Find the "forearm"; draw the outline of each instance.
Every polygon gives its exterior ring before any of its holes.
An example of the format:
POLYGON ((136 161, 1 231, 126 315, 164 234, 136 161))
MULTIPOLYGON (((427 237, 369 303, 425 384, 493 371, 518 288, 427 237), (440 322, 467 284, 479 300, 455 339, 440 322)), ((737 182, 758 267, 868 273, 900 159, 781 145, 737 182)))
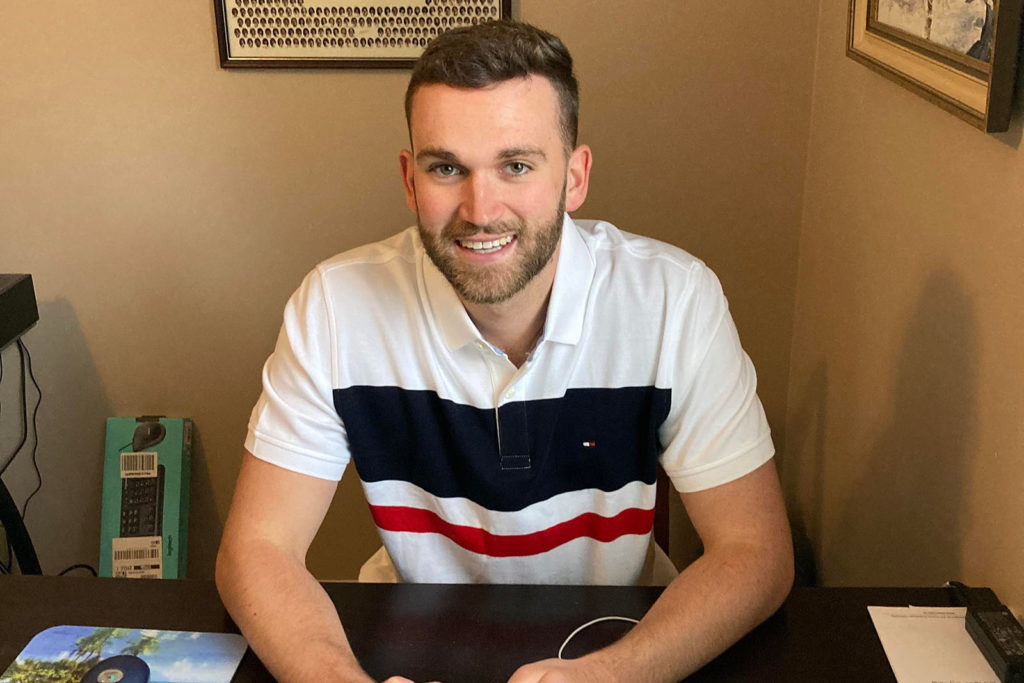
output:
POLYGON ((270 545, 248 542, 243 551, 228 545, 222 547, 217 559, 216 578, 219 593, 230 614, 263 664, 278 681, 333 681, 348 683, 365 683, 372 680, 360 668, 352 652, 333 604, 320 585, 301 563, 270 545))
POLYGON ((793 582, 792 553, 788 548, 764 549, 739 544, 720 547, 708 552, 692 564, 671 583, 638 625, 623 639, 591 656, 597 664, 614 672, 612 680, 630 680, 637 683, 678 681, 694 672, 726 649, 779 608, 793 582))

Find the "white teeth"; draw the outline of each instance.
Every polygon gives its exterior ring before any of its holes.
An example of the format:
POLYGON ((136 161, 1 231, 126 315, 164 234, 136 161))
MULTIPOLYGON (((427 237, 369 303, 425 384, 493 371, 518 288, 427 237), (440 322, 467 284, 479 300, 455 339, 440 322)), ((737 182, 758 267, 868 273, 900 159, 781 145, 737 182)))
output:
POLYGON ((510 243, 514 237, 510 235, 495 240, 485 241, 473 241, 459 240, 458 243, 463 247, 474 251, 478 253, 491 253, 510 243))

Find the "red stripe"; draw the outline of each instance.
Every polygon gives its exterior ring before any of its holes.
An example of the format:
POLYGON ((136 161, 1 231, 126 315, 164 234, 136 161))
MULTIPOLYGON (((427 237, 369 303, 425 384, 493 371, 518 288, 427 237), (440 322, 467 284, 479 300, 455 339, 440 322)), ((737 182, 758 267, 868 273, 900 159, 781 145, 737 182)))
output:
POLYGON ((498 557, 525 556, 543 553, 577 538, 588 537, 601 542, 610 542, 624 535, 649 533, 653 527, 654 509, 629 508, 611 517, 606 517, 593 513, 584 513, 575 518, 533 533, 518 535, 497 535, 476 527, 452 524, 431 511, 417 508, 397 506, 369 506, 375 523, 382 530, 401 532, 441 534, 465 549, 480 554, 498 557))

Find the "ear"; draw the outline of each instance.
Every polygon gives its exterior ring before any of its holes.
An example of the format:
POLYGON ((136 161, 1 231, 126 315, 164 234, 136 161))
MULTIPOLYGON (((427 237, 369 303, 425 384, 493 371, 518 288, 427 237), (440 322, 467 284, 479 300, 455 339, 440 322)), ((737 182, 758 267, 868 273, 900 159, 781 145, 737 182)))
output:
POLYGON ((580 145, 570 155, 567 166, 565 207, 567 212, 572 212, 579 208, 586 199, 589 183, 589 177, 592 161, 591 149, 586 145, 580 145))
POLYGON ((411 151, 403 149, 400 153, 399 160, 403 183, 405 189, 407 206, 413 211, 417 211, 414 183, 415 164, 411 151))

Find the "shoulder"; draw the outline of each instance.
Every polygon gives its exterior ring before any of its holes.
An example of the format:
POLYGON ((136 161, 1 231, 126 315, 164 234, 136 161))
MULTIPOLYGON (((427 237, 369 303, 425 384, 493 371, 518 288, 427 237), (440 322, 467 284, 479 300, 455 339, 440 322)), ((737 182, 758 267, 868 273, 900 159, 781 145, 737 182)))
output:
POLYGON ((718 282, 713 272, 702 260, 679 247, 656 239, 622 230, 605 221, 573 219, 593 258, 597 274, 607 276, 610 284, 619 286, 626 282, 641 287, 668 288, 677 294, 695 289, 702 290, 709 286, 713 289, 718 289, 718 282))
POLYGON ((338 254, 317 264, 305 277, 290 298, 289 307, 317 315, 323 312, 357 311, 390 301, 399 302, 415 290, 417 251, 420 247, 418 234, 414 226, 382 241, 360 246, 338 254))
POLYGON ((310 275, 319 275, 326 284, 353 278, 378 277, 383 279, 405 271, 414 271, 417 252, 420 247, 419 238, 415 227, 411 227, 384 240, 359 246, 336 255, 318 264, 310 275))

